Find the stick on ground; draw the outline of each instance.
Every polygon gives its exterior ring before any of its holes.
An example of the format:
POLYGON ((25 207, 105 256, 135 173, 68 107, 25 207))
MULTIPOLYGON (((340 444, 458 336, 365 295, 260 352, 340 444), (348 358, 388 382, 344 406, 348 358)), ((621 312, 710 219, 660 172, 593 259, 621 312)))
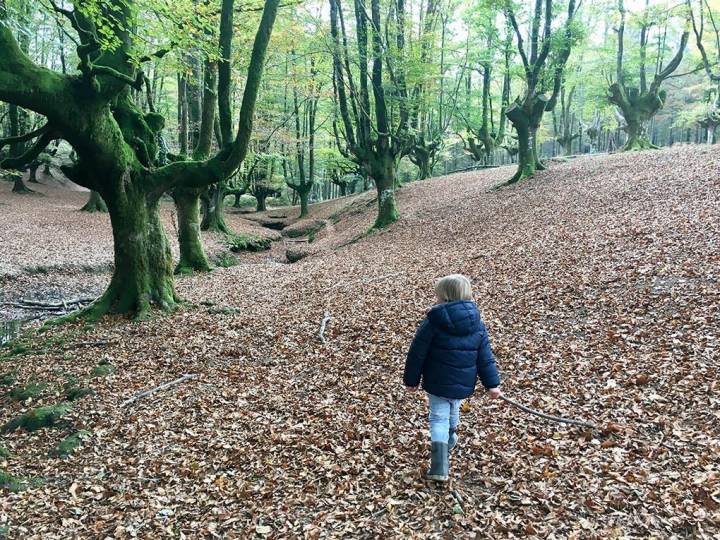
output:
POLYGON ((142 398, 150 395, 160 390, 162 390, 174 385, 196 378, 198 376, 195 374, 186 374, 181 377, 172 381, 162 384, 154 388, 138 393, 124 401, 121 405, 122 408, 142 398))
POLYGON ((324 317, 321 322, 320 330, 319 335, 321 341, 324 345, 326 343, 326 339, 324 335, 325 330, 327 324, 331 318, 330 315, 329 311, 325 311, 324 316, 324 317))
POLYGON ((592 429, 596 429, 595 424, 589 422, 550 415, 523 405, 501 394, 501 399, 515 407, 525 412, 556 422, 571 424, 592 429))

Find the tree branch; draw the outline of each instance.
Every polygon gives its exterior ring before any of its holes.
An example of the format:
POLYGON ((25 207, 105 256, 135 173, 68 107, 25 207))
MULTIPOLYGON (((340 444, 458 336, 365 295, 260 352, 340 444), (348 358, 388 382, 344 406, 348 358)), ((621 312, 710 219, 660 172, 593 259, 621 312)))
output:
POLYGON ((35 130, 22 135, 8 137, 0 140, 0 150, 5 146, 27 141, 36 137, 46 132, 49 128, 49 124, 45 124, 45 125, 35 130))
POLYGON ((38 139, 33 146, 21 155, 16 157, 7 158, 0 162, 0 168, 10 169, 14 169, 18 170, 22 169, 35 159, 53 140, 59 137, 59 133, 46 131, 38 139))

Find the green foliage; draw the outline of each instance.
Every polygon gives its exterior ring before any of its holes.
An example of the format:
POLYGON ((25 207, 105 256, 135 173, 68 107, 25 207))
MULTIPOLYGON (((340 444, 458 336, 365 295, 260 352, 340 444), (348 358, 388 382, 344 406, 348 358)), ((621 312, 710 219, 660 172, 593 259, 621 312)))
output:
POLYGON ((11 475, 5 471, 0 470, 0 489, 2 489, 15 493, 25 490, 27 487, 25 483, 20 479, 11 475))
POLYGON ((93 389, 82 386, 78 380, 74 377, 68 377, 63 389, 65 400, 70 402, 75 401, 81 398, 95 393, 93 389))
POLYGON ((5 447, 1 445, 0 446, 0 458, 5 459, 9 457, 11 455, 10 454, 9 450, 5 447))
POLYGON ((31 383, 27 385, 13 388, 9 394, 10 398, 16 401, 24 401, 39 396, 47 387, 47 383, 31 383))
POLYGON ((29 432, 56 425, 59 420, 72 409, 71 403, 61 403, 59 404, 35 408, 26 413, 7 422, 0 430, 0 432, 5 433, 21 428, 29 432))
POLYGON ((111 364, 107 358, 103 358, 91 371, 90 375, 93 377, 103 377, 111 375, 115 371, 116 367, 111 364))
POLYGON ((0 385, 7 386, 13 385, 16 380, 16 376, 17 378, 16 372, 12 371, 0 375, 0 385))
POLYGON ((73 453, 78 447, 82 445, 83 440, 90 434, 87 430, 80 430, 64 439, 50 451, 50 455, 54 457, 60 457, 62 458, 67 457, 73 453))
POLYGON ((272 241, 269 237, 261 237, 253 235, 243 234, 235 234, 227 236, 227 244, 232 252, 250 251, 255 252, 266 250, 270 248, 272 241))
POLYGON ((215 264, 220 267, 228 268, 229 267, 235 266, 239 263, 237 259, 233 254, 223 252, 223 253, 218 254, 215 260, 215 264))

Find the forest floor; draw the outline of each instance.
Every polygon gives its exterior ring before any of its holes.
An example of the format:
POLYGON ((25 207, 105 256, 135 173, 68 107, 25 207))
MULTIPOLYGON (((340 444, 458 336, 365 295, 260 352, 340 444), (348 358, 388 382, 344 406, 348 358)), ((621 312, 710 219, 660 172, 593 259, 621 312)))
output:
MULTIPOLYGON (((0 437, 1 468, 28 487, 0 497, 0 525, 11 538, 129 537, 326 538, 710 538, 720 534, 720 337, 720 155, 715 147, 697 146, 619 155, 587 156, 551 165, 531 180, 491 193, 486 188, 512 174, 509 168, 459 174, 408 185, 399 191, 400 222, 381 232, 365 236, 376 209, 368 193, 316 208, 311 218, 326 221, 306 259, 286 265, 281 240, 269 252, 241 255, 237 266, 177 279, 178 293, 188 301, 176 313, 139 323, 112 317, 95 324, 66 325, 16 339, 0 362, 0 425, 36 406, 59 404, 69 386, 91 388, 95 393, 77 400, 52 430, 13 431, 0 437), (477 394, 462 417, 459 446, 452 458, 450 486, 442 487, 421 480, 429 457, 425 396, 406 393, 400 382, 405 352, 432 296, 433 279, 455 271, 469 275, 497 356, 506 395, 548 413, 591 420, 599 427, 593 431, 549 423, 477 394), (85 429, 81 446, 67 458, 54 457, 52 450, 64 437, 85 429), (195 377, 123 406, 125 399, 185 374, 195 377), (9 393, 34 382, 39 396, 16 402, 9 393), (329 316, 322 343, 319 333, 326 311, 329 316)), ((6 273, 0 286, 10 289, 56 283, 103 288, 108 272, 85 273, 83 268, 32 274, 22 268, 78 261, 95 268, 110 264, 111 243, 106 218, 75 213, 85 196, 15 198, 0 184, 0 260, 6 273)), ((256 230, 241 216, 230 216, 231 225, 256 230)))

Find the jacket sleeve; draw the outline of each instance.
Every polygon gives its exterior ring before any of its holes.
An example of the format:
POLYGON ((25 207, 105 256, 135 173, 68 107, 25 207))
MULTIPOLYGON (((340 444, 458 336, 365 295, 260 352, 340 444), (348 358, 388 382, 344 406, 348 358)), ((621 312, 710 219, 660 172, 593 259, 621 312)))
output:
POLYGON ((483 324, 481 330, 482 335, 481 342, 478 350, 477 363, 477 369, 478 375, 485 389, 491 389, 500 386, 500 379, 495 360, 491 347, 487 331, 483 324))
POLYGON ((415 387, 419 385, 423 366, 428 354, 434 333, 433 328, 429 321, 425 319, 418 328, 414 339, 411 345, 407 356, 403 378, 403 381, 406 386, 415 387))

